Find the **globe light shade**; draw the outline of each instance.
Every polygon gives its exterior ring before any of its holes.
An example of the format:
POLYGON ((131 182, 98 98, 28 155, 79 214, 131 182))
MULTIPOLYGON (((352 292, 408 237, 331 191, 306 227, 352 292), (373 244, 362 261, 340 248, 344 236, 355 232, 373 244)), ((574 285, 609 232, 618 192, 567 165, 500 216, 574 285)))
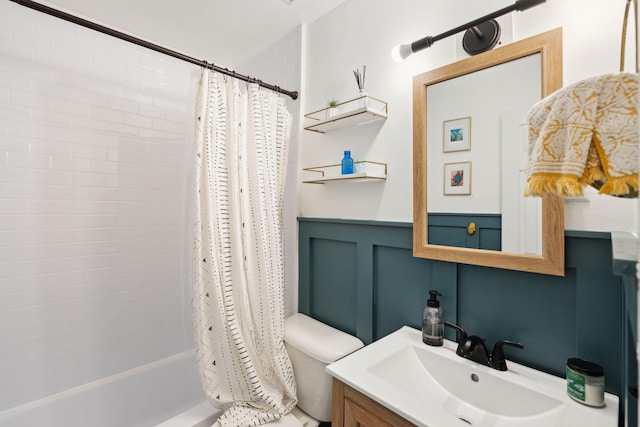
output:
POLYGON ((413 53, 412 49, 411 44, 399 44, 392 49, 391 56, 394 61, 399 63, 404 61, 407 57, 413 53))

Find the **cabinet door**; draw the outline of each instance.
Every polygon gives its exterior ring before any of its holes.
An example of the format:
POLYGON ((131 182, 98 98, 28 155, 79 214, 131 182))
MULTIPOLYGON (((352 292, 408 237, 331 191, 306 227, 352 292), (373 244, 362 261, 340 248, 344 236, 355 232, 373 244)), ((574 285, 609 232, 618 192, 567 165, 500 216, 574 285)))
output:
POLYGON ((394 427, 393 425, 388 423, 376 415, 368 411, 349 399, 345 399, 344 402, 345 405, 344 410, 344 427, 394 427))
POLYGON ((332 425, 335 427, 416 427, 415 425, 356 390, 350 387, 335 378, 333 381, 333 402, 332 425))

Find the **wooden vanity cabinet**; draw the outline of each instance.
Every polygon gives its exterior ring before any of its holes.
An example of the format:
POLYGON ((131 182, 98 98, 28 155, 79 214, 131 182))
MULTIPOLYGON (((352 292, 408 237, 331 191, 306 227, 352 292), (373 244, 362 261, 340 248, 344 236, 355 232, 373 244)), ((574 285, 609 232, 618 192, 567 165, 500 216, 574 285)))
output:
POLYGON ((332 427, 415 427, 415 425, 356 390, 334 378, 333 383, 332 412, 332 427))

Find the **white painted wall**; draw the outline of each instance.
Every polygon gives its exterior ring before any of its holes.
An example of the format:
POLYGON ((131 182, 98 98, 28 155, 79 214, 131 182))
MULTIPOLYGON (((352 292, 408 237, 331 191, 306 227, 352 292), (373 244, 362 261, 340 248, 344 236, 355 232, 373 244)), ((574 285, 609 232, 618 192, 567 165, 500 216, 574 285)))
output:
MULTIPOLYGON (((300 215, 307 217, 327 217, 412 222, 412 76, 454 62, 456 58, 456 37, 450 37, 398 64, 391 61, 390 52, 394 45, 441 33, 476 18, 512 4, 512 0, 488 0, 481 2, 470 0, 400 0, 392 2, 381 0, 349 0, 311 24, 307 28, 303 112, 310 112, 324 107, 331 97, 346 100, 356 97, 358 92, 352 70, 367 65, 366 89, 369 94, 389 102, 389 117, 384 123, 322 135, 306 131, 301 134, 301 167, 332 164, 340 161, 343 150, 350 148, 355 159, 388 162, 389 174, 386 183, 363 183, 339 182, 323 185, 302 184, 299 195, 300 215)), ((618 71, 619 51, 624 3, 605 0, 549 0, 544 4, 531 10, 512 14, 514 40, 519 40, 558 27, 563 27, 564 70, 564 84, 570 84, 584 78, 618 71)), ((587 188, 585 199, 566 203, 566 229, 601 231, 636 231, 637 202, 599 195, 587 188)), ((634 56, 629 54, 628 65, 634 56)))
POLYGON ((263 50, 269 50, 270 46, 286 36, 301 24, 310 22, 346 0, 303 0, 290 3, 279 0, 192 0, 183 2, 172 0, 118 0, 98 1, 76 0, 37 0, 39 2, 127 33, 179 51, 195 57, 213 61, 219 66, 232 68, 245 75, 242 63, 251 62, 253 57, 261 57, 263 50))

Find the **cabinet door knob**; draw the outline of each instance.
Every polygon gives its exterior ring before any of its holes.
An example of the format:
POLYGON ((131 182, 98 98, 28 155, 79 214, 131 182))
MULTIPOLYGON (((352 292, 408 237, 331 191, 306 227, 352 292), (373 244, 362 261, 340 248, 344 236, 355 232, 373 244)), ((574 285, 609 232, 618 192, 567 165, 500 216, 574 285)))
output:
POLYGON ((472 222, 468 225, 468 229, 467 230, 469 235, 473 235, 476 231, 476 224, 473 222, 472 222))

